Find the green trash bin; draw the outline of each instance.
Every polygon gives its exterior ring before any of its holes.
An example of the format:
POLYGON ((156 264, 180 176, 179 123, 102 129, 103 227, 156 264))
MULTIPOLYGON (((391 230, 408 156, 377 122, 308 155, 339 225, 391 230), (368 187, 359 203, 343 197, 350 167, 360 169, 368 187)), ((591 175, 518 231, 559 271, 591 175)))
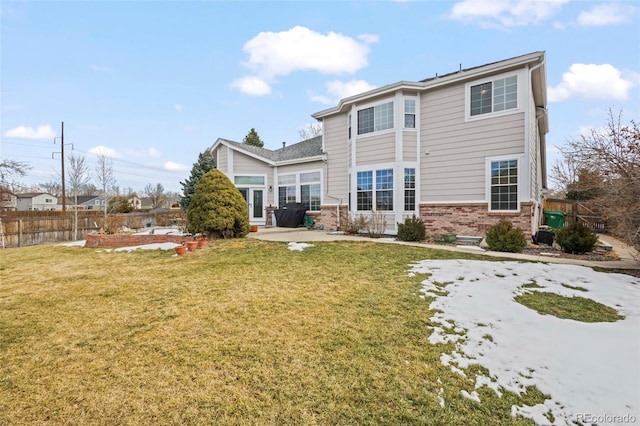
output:
POLYGON ((561 211, 543 211, 545 224, 554 229, 559 229, 563 228, 565 220, 565 213, 561 211))

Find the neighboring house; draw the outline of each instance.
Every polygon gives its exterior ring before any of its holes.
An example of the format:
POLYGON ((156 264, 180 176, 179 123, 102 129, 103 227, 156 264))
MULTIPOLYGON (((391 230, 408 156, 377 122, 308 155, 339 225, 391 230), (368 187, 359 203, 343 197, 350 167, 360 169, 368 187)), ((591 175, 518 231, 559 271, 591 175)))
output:
POLYGON ((543 192, 546 188, 545 136, 548 131, 545 52, 529 54, 415 82, 401 81, 341 100, 337 106, 313 114, 323 125, 323 136, 276 150, 266 150, 219 138, 211 148, 218 168, 234 182, 249 202, 251 223, 266 224, 268 218, 267 209, 292 201, 303 202, 314 215, 316 222, 334 230, 346 215, 370 215, 374 212, 385 215, 389 235, 397 233, 397 223, 413 215, 421 217, 430 235, 454 232, 460 235, 482 236, 489 227, 503 218, 508 219, 528 235, 536 234, 541 218, 543 192))
POLYGON ((6 188, 0 186, 0 211, 17 211, 17 195, 12 192, 6 188))
POLYGON ((138 210, 142 208, 142 201, 138 196, 134 195, 133 195, 129 197, 129 202, 131 206, 132 206, 134 210, 138 210))
POLYGON ((17 211, 41 211, 62 210, 62 206, 58 204, 58 198, 51 194, 38 192, 36 193, 27 193, 17 194, 17 211))
MULTIPOLYGON (((105 205, 105 201, 102 197, 94 195, 87 196, 77 196, 77 208, 80 210, 103 210, 105 205)), ((69 209, 75 209, 75 197, 67 197, 66 208, 69 209)))

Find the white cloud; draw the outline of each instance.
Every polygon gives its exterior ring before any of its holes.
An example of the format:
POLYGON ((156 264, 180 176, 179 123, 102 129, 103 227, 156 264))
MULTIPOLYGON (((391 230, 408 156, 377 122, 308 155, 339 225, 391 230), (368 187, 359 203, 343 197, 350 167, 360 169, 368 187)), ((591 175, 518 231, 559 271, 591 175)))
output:
POLYGON ((338 80, 335 80, 327 83, 327 89, 330 94, 334 95, 340 99, 362 93, 376 88, 376 86, 370 84, 363 80, 352 80, 347 82, 343 82, 338 80))
POLYGON ((600 26, 620 24, 631 20, 633 16, 638 13, 639 8, 629 5, 617 3, 608 3, 595 6, 591 10, 581 12, 577 19, 577 23, 582 26, 600 26))
POLYGON ((126 151, 127 155, 134 157, 149 157, 156 158, 161 157, 162 153, 156 149, 154 147, 142 150, 135 151, 137 150, 128 150, 126 151))
POLYGON ((548 93, 549 101, 561 101, 575 97, 583 99, 604 99, 625 100, 628 96, 628 91, 636 85, 631 79, 625 79, 619 70, 609 64, 579 64, 572 64, 568 71, 563 74, 561 83, 554 87, 548 87, 548 93))
POLYGON ((31 139, 53 139, 56 135, 54 131, 49 124, 40 126, 35 129, 31 127, 21 126, 11 129, 5 132, 4 136, 8 138, 31 139))
POLYGON ((362 93, 376 88, 376 86, 370 84, 363 80, 353 80, 346 82, 338 80, 334 80, 326 83, 327 91, 332 96, 330 97, 323 95, 317 95, 312 92, 308 92, 309 99, 313 101, 325 104, 335 104, 341 99, 362 93))
POLYGON ((183 107, 181 104, 175 104, 174 107, 175 110, 179 112, 182 111, 183 107))
POLYGON ((189 169, 189 167, 185 165, 181 164, 172 161, 168 161, 164 163, 163 168, 168 171, 185 171, 189 169))
POLYGON ((470 22, 478 22, 484 26, 492 26, 498 25, 506 27, 522 26, 535 24, 552 16, 559 12, 563 4, 567 3, 570 0, 464 0, 455 4, 452 8, 450 13, 447 17, 451 19, 470 22))
POLYGON ((259 77, 255 76, 247 76, 234 80, 230 85, 230 87, 235 88, 246 94, 256 96, 262 96, 271 93, 271 88, 269 84, 265 81, 259 77))
POLYGON ((110 158, 122 158, 122 155, 117 152, 116 150, 101 145, 99 146, 93 147, 89 149, 88 153, 95 156, 104 156, 110 158))
POLYGON ((244 65, 254 72, 253 76, 245 77, 234 81, 231 86, 248 94, 263 95, 271 92, 269 85, 276 77, 287 75, 298 70, 314 70, 324 74, 339 74, 348 73, 352 74, 368 65, 369 44, 378 42, 379 37, 371 34, 365 34, 358 36, 358 40, 348 36, 333 32, 322 34, 301 26, 297 26, 286 31, 278 32, 261 32, 246 43, 242 49, 250 56, 244 65))

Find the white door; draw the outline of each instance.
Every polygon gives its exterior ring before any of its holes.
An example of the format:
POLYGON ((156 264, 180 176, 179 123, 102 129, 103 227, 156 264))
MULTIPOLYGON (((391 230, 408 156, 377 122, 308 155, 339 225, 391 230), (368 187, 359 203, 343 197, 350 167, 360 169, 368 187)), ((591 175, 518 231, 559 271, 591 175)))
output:
POLYGON ((238 188, 247 203, 249 214, 249 220, 252 225, 266 225, 264 202, 264 188, 249 188, 245 187, 243 188, 238 188))

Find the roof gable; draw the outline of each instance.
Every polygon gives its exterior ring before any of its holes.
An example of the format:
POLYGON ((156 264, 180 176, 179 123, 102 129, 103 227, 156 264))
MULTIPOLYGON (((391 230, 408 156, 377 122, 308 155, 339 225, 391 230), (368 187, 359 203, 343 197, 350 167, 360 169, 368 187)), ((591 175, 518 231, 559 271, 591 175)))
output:
POLYGON ((241 152, 272 165, 276 165, 281 162, 287 162, 299 160, 303 160, 320 156, 324 154, 322 150, 322 136, 318 136, 275 150, 268 149, 220 138, 214 144, 211 149, 215 149, 218 145, 223 144, 237 151, 241 152))

